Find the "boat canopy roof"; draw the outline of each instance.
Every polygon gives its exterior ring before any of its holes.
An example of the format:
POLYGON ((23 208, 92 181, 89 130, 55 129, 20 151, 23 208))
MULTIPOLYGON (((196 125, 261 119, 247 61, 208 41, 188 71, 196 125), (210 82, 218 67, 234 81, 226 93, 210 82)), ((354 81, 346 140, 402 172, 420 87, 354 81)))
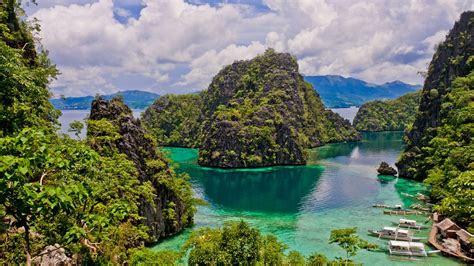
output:
POLYGON ((401 219, 399 221, 400 223, 411 224, 416 224, 416 221, 415 220, 401 219))
POLYGON ((390 241, 389 242, 390 246, 396 246, 409 248, 410 246, 410 242, 404 241, 398 241, 392 240, 390 241))
POLYGON ((407 234, 408 235, 409 234, 409 230, 403 229, 398 229, 398 231, 397 229, 398 233, 407 234))
POLYGON ((397 246, 401 247, 412 248, 417 249, 424 250, 424 245, 425 244, 416 242, 398 241, 393 240, 389 241, 390 246, 397 246))
POLYGON ((395 227, 385 227, 384 226, 383 231, 389 231, 401 233, 403 234, 407 234, 407 235, 409 234, 409 230, 397 228, 395 227))

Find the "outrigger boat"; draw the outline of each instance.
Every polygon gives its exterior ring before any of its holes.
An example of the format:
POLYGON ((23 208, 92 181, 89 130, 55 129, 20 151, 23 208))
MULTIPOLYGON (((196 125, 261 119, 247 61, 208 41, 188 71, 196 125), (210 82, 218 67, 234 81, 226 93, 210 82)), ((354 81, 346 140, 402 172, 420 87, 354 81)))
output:
POLYGON ((387 215, 424 215, 427 213, 425 212, 414 210, 384 210, 383 213, 387 215))
POLYGON ((426 229, 429 228, 425 225, 421 224, 419 224, 414 220, 400 219, 398 223, 396 222, 392 222, 393 224, 399 226, 397 227, 402 227, 418 229, 418 230, 422 229, 426 229))
POLYGON ((389 251, 390 255, 412 256, 420 256, 425 257, 432 254, 438 253, 440 252, 439 250, 427 251, 426 251, 423 243, 400 241, 390 240, 387 246, 387 250, 389 251))
POLYGON ((423 239, 424 238, 418 237, 414 237, 412 232, 410 230, 397 228, 393 227, 385 227, 381 230, 368 230, 370 234, 378 237, 379 238, 395 240, 408 241, 419 241, 423 239))
POLYGON ((387 248, 391 256, 392 255, 414 256, 421 256, 425 257, 429 254, 425 251, 423 243, 410 242, 404 241, 398 241, 392 240, 388 242, 387 248))

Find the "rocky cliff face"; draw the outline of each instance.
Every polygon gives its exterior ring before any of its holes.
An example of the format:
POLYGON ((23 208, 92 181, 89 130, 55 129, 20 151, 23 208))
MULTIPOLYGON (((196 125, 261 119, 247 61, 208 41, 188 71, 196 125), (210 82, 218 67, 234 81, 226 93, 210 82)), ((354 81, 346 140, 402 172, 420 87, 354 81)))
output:
POLYGON ((474 53, 474 11, 463 12, 459 21, 455 23, 453 28, 446 37, 446 40, 438 46, 429 67, 427 77, 424 84, 419 110, 412 127, 406 135, 407 145, 405 150, 400 159, 396 164, 398 168, 400 176, 418 179, 422 179, 426 177, 426 171, 432 167, 426 164, 419 164, 425 157, 424 153, 421 149, 435 136, 437 127, 440 126, 442 119, 441 109, 443 97, 448 93, 452 82, 457 77, 461 77, 466 76, 469 72, 473 63, 471 57, 474 53))
POLYGON ((138 172, 138 179, 142 182, 151 182, 155 190, 155 196, 151 203, 143 198, 140 207, 140 215, 144 218, 142 223, 149 228, 150 241, 156 241, 162 237, 172 235, 182 230, 193 221, 194 208, 191 203, 192 197, 190 187, 181 177, 176 175, 165 156, 157 150, 155 143, 145 132, 141 125, 140 120, 133 118, 132 112, 118 97, 109 101, 99 98, 93 101, 89 120, 101 123, 98 127, 88 127, 88 140, 92 147, 100 152, 114 151, 126 154, 135 165, 138 172))
POLYGON ((203 123, 203 139, 199 153, 199 164, 206 166, 227 168, 246 167, 259 167, 275 165, 298 165, 306 163, 306 149, 329 142, 359 140, 360 136, 350 124, 333 112, 325 110, 320 98, 315 92, 310 84, 306 83, 298 71, 298 66, 295 58, 288 54, 278 53, 268 49, 264 54, 247 61, 239 61, 222 69, 214 78, 207 91, 203 93, 202 119, 203 123))

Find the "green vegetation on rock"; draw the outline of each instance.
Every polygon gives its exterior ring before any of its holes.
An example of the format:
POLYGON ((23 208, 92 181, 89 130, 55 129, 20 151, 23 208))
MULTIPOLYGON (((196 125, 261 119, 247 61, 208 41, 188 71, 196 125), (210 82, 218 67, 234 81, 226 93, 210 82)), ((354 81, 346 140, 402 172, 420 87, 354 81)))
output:
MULTIPOLYGON (((189 184, 184 176, 176 174, 163 154, 156 152, 156 145, 144 132, 138 120, 133 120, 130 109, 118 99, 112 101, 117 108, 98 108, 88 121, 88 138, 80 141, 56 133, 58 113, 49 102, 50 93, 47 86, 50 80, 57 72, 54 66, 50 64, 46 52, 37 52, 34 39, 30 30, 36 28, 20 19, 24 15, 17 0, 8 0, 0 3, 0 85, 2 89, 0 95, 0 264, 10 265, 39 264, 44 259, 54 259, 54 264, 76 264, 93 265, 124 264, 141 259, 144 247, 144 243, 177 233, 192 222, 194 211, 194 202, 189 184), (53 258, 52 252, 42 252, 51 248, 60 255, 53 258), (107 120, 107 113, 115 118, 107 120)), ((74 123, 71 129, 78 134, 83 126, 79 123, 74 123)), ((171 257, 159 254, 166 262, 171 257)))
POLYGON ((365 103, 361 106, 356 115, 353 122, 354 127, 359 131, 368 131, 372 132, 379 131, 402 131, 413 124, 420 101, 421 95, 421 91, 404 95, 394 100, 378 101, 380 100, 365 103))
POLYGON ((456 22, 453 28, 447 36, 445 41, 438 46, 429 67, 418 112, 413 126, 409 128, 405 137, 406 147, 397 164, 400 176, 423 180, 432 186, 432 197, 437 203, 435 209, 445 216, 450 217, 461 225, 468 226, 470 231, 474 233, 474 210, 473 206, 474 190, 474 146, 472 142, 474 134, 474 71, 474 11, 463 12, 460 22, 456 22))
POLYGON ((442 99, 441 113, 443 117, 441 126, 437 128, 436 136, 422 149, 426 155, 425 159, 419 163, 432 167, 428 172, 428 176, 425 182, 431 185, 433 198, 441 202, 434 208, 442 214, 450 217, 462 224, 468 226, 470 231, 474 233, 474 143, 472 142, 474 135, 474 70, 466 77, 459 77, 453 82, 449 92, 442 99))
POLYGON ((360 136, 350 124, 333 112, 325 110, 323 103, 310 84, 304 81, 302 76, 298 72, 298 66, 295 58, 288 54, 277 53, 270 48, 262 55, 247 61, 238 61, 222 69, 214 78, 207 91, 203 93, 203 116, 205 117, 203 129, 205 133, 199 153, 199 164, 206 166, 230 168, 237 167, 258 167, 274 165, 297 165, 306 163, 306 149, 330 142, 359 140, 360 136))
POLYGON ((160 145, 169 146, 199 147, 199 165, 226 168, 247 167, 259 167, 275 165, 300 165, 306 163, 306 149, 333 142, 360 140, 360 134, 351 126, 349 122, 330 110, 326 110, 321 100, 310 84, 304 81, 298 70, 297 60, 288 54, 278 53, 271 49, 249 61, 238 61, 222 69, 214 78, 208 89, 199 95, 164 96, 145 111, 143 118, 145 125, 158 141, 160 145))
POLYGON ((202 102, 199 94, 186 94, 184 95, 166 95, 156 100, 143 114, 143 121, 148 130, 157 141, 158 145, 163 146, 186 147, 199 147, 200 141, 200 115, 202 102))
POLYGON ((473 67, 472 57, 474 54, 474 11, 467 11, 462 14, 460 20, 454 24, 454 26, 446 37, 446 40, 438 45, 437 49, 429 66, 427 75, 422 92, 420 104, 413 125, 407 129, 407 133, 405 136, 406 147, 397 164, 400 176, 421 180, 427 177, 427 171, 431 169, 433 165, 428 164, 425 159, 427 155, 423 149, 436 136, 437 128, 441 126, 445 114, 441 112, 442 106, 447 98, 444 96, 451 90, 452 82, 458 77, 463 77, 468 75, 471 71, 473 67))

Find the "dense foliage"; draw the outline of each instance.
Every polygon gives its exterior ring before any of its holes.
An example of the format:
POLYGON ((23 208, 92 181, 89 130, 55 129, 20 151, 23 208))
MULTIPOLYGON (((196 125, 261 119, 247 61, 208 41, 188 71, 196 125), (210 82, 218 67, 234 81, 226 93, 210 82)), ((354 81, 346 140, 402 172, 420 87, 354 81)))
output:
POLYGON ((50 79, 56 75, 57 71, 55 67, 51 65, 45 53, 36 53, 34 40, 30 31, 31 26, 18 19, 18 15, 23 13, 17 1, 11 0, 0 2, 0 114, 0 137, 18 132, 24 127, 29 126, 37 126, 45 123, 52 124, 58 116, 58 112, 54 111, 52 106, 48 101, 50 94, 46 87, 50 79))
POLYGON ((157 141, 158 145, 163 146, 188 147, 199 147, 201 137, 200 130, 201 125, 200 120, 200 115, 202 102, 199 94, 186 94, 184 95, 167 95, 163 96, 154 102, 143 114, 143 121, 148 130, 157 141))
MULTIPOLYGON (((204 228, 194 231, 183 247, 185 253, 189 253, 187 264, 194 265, 353 265, 355 264, 347 259, 330 260, 323 255, 315 252, 306 258, 297 251, 290 251, 286 254, 287 246, 279 241, 274 235, 262 235, 258 230, 250 227, 245 221, 235 222, 226 222, 222 228, 213 229, 209 228, 204 228)), ((329 243, 337 243, 347 251, 350 256, 356 255, 358 248, 373 248, 374 246, 362 240, 355 234, 356 228, 350 228, 348 229, 341 229, 332 231, 329 243)))
POLYGON ((427 156, 420 164, 427 165, 423 167, 429 167, 428 178, 424 181, 432 186, 432 196, 441 202, 434 208, 442 214, 450 217, 462 224, 469 226, 469 230, 474 233, 474 145, 473 141, 474 135, 474 70, 466 77, 462 77, 458 78, 454 81, 451 89, 443 98, 443 102, 441 112, 443 117, 442 124, 437 130, 436 136, 431 140, 427 146, 423 148, 427 156))
POLYGON ((157 150, 157 146, 152 137, 143 129, 139 120, 134 118, 131 109, 126 106, 120 97, 107 101, 99 96, 92 104, 91 113, 88 121, 87 140, 90 145, 101 154, 106 155, 117 152, 125 154, 135 165, 138 171, 137 178, 142 182, 151 184, 156 193, 152 203, 143 202, 140 206, 139 212, 143 217, 143 223, 148 227, 151 240, 156 242, 162 237, 172 235, 182 230, 193 222, 193 216, 195 211, 191 188, 187 180, 188 176, 184 174, 176 174, 169 161, 161 151, 157 150))
POLYGON ((436 202, 435 210, 459 223, 474 233, 474 209, 473 205, 474 193, 474 148, 472 141, 474 134, 474 96, 473 92, 474 78, 474 11, 468 11, 463 13, 443 42, 437 48, 429 67, 418 112, 413 126, 408 129, 405 138, 407 145, 397 164, 400 176, 423 180, 432 186, 432 197, 436 202))
MULTIPOLYGON (((14 0, 0 2, 0 87, 0 216, 0 264, 12 265, 31 264, 47 246, 57 248, 76 263, 88 265, 93 264, 119 264, 143 259, 144 242, 156 239, 144 218, 143 206, 152 206, 160 211, 162 224, 171 224, 159 236, 165 236, 180 230, 191 222, 194 210, 190 187, 184 176, 177 177, 166 158, 148 156, 143 146, 136 146, 142 157, 147 159, 145 168, 140 168, 131 157, 115 145, 122 139, 134 139, 131 135, 124 136, 117 126, 107 120, 89 121, 90 134, 86 140, 78 141, 56 134, 57 114, 48 100, 50 94, 47 85, 57 71, 49 62, 46 53, 35 51, 35 41, 31 36, 32 27, 20 19, 23 14, 18 2, 14 0), (178 210, 179 203, 177 199, 187 207, 178 210)), ((173 258, 172 254, 154 254, 154 257, 168 261, 173 258)), ((75 122, 70 129, 79 134, 83 125, 75 122)), ((148 148, 156 151, 156 146, 150 139, 148 148)), ((143 130, 137 124, 135 130, 143 130)))
POLYGON ((366 82, 362 80, 349 77, 348 78, 335 75, 325 75, 321 76, 306 76, 303 78, 314 87, 320 95, 325 105, 330 108, 345 108, 355 106, 360 106, 366 102, 381 99, 394 99, 408 93, 414 92, 420 89, 421 85, 411 85, 398 81, 388 82, 380 85, 366 82))
POLYGON ((368 131, 372 132, 377 131, 401 131, 413 124, 420 100, 421 96, 421 92, 414 92, 402 96, 394 100, 378 101, 380 100, 364 103, 359 109, 354 119, 353 124, 356 129, 360 131, 368 131))
POLYGON ((408 128, 405 135, 406 146, 404 151, 396 165, 400 176, 421 180, 425 179, 429 171, 433 166, 424 162, 427 155, 424 149, 432 139, 436 136, 437 128, 443 125, 446 113, 441 112, 442 106, 448 98, 444 97, 451 89, 453 81, 458 77, 463 77, 468 75, 474 67, 472 58, 474 55, 474 11, 467 11, 462 13, 459 21, 455 23, 444 41, 436 47, 436 51, 430 63, 422 92, 420 104, 413 125, 408 128))
POLYGON ((202 140, 199 153, 199 161, 201 165, 227 168, 236 167, 257 167, 273 165, 294 165, 306 163, 306 149, 330 142, 359 140, 360 136, 348 122, 331 111, 326 111, 320 99, 310 84, 306 83, 298 72, 298 66, 295 58, 287 54, 278 53, 270 49, 250 61, 239 61, 222 69, 214 78, 207 91, 202 93, 202 140))
MULTIPOLYGON (((0 139, 0 174, 2 178, 0 184, 3 188, 0 192, 0 203, 4 206, 6 214, 11 216, 10 221, 13 225, 4 237, 7 243, 18 234, 23 235, 23 241, 15 244, 25 246, 26 255, 38 253, 33 247, 40 248, 45 245, 58 243, 73 253, 82 254, 84 258, 100 255, 110 260, 119 261, 125 257, 127 246, 139 246, 147 239, 146 228, 137 224, 141 218, 138 214, 138 205, 140 196, 150 200, 153 194, 151 184, 139 182, 136 177, 136 170, 133 164, 122 154, 115 153, 105 157, 98 154, 84 143, 68 139, 63 139, 35 128, 26 128, 17 135, 0 139)), ((5 260, 15 264, 23 262, 22 255, 13 261, 5 260)))

